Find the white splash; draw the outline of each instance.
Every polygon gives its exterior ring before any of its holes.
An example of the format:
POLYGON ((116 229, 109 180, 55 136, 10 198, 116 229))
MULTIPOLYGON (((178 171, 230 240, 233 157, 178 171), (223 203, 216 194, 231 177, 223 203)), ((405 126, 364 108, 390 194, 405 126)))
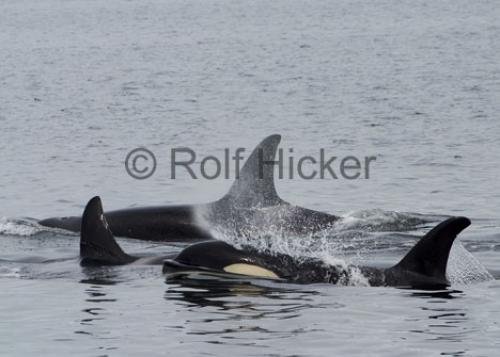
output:
POLYGON ((336 222, 335 227, 337 230, 358 229, 384 231, 395 231, 408 230, 422 224, 435 220, 435 217, 431 217, 423 215, 402 212, 390 211, 386 211, 379 209, 369 209, 365 210, 351 211, 343 215, 340 220, 336 222))
MULTIPOLYGON (((207 227, 211 227, 211 232, 216 238, 240 248, 244 246, 251 246, 262 251, 269 251, 288 255, 295 258, 318 258, 330 265, 335 266, 347 272, 346 282, 340 282, 341 285, 368 286, 368 280, 356 266, 361 264, 370 251, 382 244, 390 246, 391 242, 382 232, 387 231, 410 230, 424 223, 436 220, 436 217, 375 209, 349 212, 331 227, 315 234, 295 235, 283 226, 283 216, 288 213, 275 209, 270 210, 261 216, 268 220, 264 221, 244 222, 247 224, 236 228, 236 222, 227 222, 223 225, 212 225, 205 219, 203 214, 198 214, 198 220, 207 227)), ((493 279, 491 275, 481 263, 457 241, 451 251, 447 273, 452 284, 469 284, 493 279)))
POLYGON ((447 268, 447 274, 449 279, 452 284, 456 284, 465 285, 494 279, 492 275, 487 270, 461 243, 455 242, 451 250, 447 268))
POLYGON ((7 235, 26 236, 30 236, 34 235, 42 230, 40 226, 36 223, 31 221, 25 220, 18 220, 20 219, 15 220, 2 217, 0 220, 0 235, 7 235))
POLYGON ((340 279, 337 284, 347 286, 370 286, 368 278, 364 276, 359 268, 354 265, 350 264, 347 259, 340 259, 324 253, 319 257, 327 264, 335 267, 338 269, 347 273, 346 276, 340 279))

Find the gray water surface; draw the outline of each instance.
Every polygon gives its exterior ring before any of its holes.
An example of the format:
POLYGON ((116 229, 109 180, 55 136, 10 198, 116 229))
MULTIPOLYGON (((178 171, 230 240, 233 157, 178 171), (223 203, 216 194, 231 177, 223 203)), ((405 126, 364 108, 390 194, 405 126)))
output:
MULTIPOLYGON (((500 346, 500 220, 499 216, 500 88, 500 7, 497 1, 228 1, 24 1, 0 1, 0 326, 0 356, 70 355, 81 356, 165 355, 326 356, 373 355, 388 356, 497 356, 500 346), (343 216, 339 226, 319 237, 285 237, 266 231, 252 243, 272 242, 274 248, 298 255, 305 253, 353 263, 393 264, 437 222, 452 214, 469 216, 473 224, 461 234, 451 253, 449 271, 452 287, 448 292, 432 293, 361 286, 293 285, 254 281, 171 280, 162 275, 160 266, 131 266, 85 270, 78 265, 78 235, 38 227, 36 220, 54 215, 80 215, 88 198, 100 194, 107 210, 133 206, 206 202, 220 198, 229 188, 233 180, 195 180, 183 171, 172 181, 169 168, 171 147, 189 146, 199 154, 221 156, 224 148, 246 147, 249 152, 260 140, 273 133, 282 134, 282 149, 293 148, 295 156, 316 155, 321 147, 332 155, 376 156, 369 179, 277 180, 278 193, 289 202, 343 216), (127 152, 141 145, 154 152, 159 163, 155 174, 147 180, 133 180, 123 168, 127 152)), ((119 239, 126 252, 154 255, 179 251, 182 246, 119 239)), ((219 238, 237 243, 240 236, 230 235, 219 238)))

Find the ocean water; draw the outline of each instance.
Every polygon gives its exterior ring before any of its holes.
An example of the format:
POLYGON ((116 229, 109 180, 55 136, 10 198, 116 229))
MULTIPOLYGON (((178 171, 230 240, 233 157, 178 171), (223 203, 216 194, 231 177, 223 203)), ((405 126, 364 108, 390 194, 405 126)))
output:
MULTIPOLYGON (((0 334, 0 356, 68 355, 85 356, 159 355, 204 356, 367 356, 497 356, 500 348, 500 183, 498 179, 500 159, 500 7, 497 1, 224 1, 135 1, 26 0, 0 2, 0 334), (297 158, 324 150, 331 156, 375 157, 368 179, 277 179, 279 196, 292 203, 342 216, 338 226, 317 236, 289 237, 270 231, 251 237, 250 243, 297 255, 314 255, 330 261, 388 266, 397 262, 422 234, 447 216, 462 215, 472 218, 472 225, 459 236, 451 254, 448 274, 453 285, 445 292, 428 292, 363 286, 362 279, 349 286, 276 284, 258 280, 179 280, 163 276, 159 266, 132 266, 85 269, 78 265, 78 235, 39 227, 37 219, 60 215, 79 215, 90 197, 100 195, 107 210, 135 206, 207 202, 218 199, 229 189, 232 179, 194 179, 181 169, 174 181, 170 174, 170 151, 177 146, 194 149, 198 165, 207 154, 222 158, 224 149, 246 148, 246 154, 263 138, 274 133, 282 134, 282 149, 297 158), (146 147, 156 155, 157 169, 149 179, 135 180, 126 173, 124 162, 127 154, 136 147, 146 147)), ((156 256, 181 250, 184 246, 118 239, 126 252, 156 256)), ((242 238, 227 232, 219 238, 239 243, 242 238)))

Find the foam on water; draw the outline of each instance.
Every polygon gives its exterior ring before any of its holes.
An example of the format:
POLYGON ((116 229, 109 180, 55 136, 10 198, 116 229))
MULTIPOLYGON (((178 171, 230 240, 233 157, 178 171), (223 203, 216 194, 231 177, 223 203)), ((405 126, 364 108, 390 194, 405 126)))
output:
POLYGON ((29 220, 17 219, 10 219, 3 216, 0 220, 0 235, 28 236, 34 235, 42 231, 42 227, 35 222, 29 220))
POLYGON ((390 211, 386 211, 379 209, 368 209, 364 210, 351 211, 343 215, 339 221, 334 226, 337 230, 356 229, 360 229, 378 231, 408 231, 420 225, 435 221, 445 217, 445 216, 422 215, 422 214, 404 212, 390 211))
POLYGON ((73 232, 64 229, 47 227, 40 225, 36 220, 28 218, 18 218, 14 219, 5 217, 0 217, 0 235, 25 237, 34 236, 39 234, 48 232, 52 234, 65 236, 68 235, 73 235, 73 232))
POLYGON ((320 257, 326 264, 337 267, 340 271, 345 271, 347 274, 340 279, 337 284, 347 286, 370 286, 368 279, 364 276, 359 268, 355 266, 350 264, 346 259, 341 259, 333 257, 330 255, 326 254, 320 257))

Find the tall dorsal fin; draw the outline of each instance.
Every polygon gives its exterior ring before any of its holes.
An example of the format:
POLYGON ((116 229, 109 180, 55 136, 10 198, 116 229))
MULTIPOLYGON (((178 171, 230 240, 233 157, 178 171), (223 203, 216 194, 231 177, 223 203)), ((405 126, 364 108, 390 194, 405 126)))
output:
POLYGON ((223 198, 223 200, 230 200, 233 205, 241 207, 260 207, 277 205, 282 202, 277 193, 274 182, 274 166, 271 162, 275 160, 277 149, 281 139, 281 135, 272 135, 265 138, 253 151, 245 163, 239 174, 228 193, 223 198))
POLYGON ((100 198, 96 196, 89 201, 85 209, 82 217, 80 247, 81 265, 118 265, 130 263, 137 259, 126 254, 117 243, 111 231, 104 215, 100 198))
MULTIPOLYGON (((399 263, 389 270, 401 274, 410 275, 414 277, 424 277, 429 279, 428 282, 441 282, 447 286, 446 269, 450 250, 455 239, 460 232, 470 225, 470 220, 465 217, 451 217, 435 227, 424 236, 407 254, 399 263)), ((418 285, 418 278, 413 281, 410 279, 410 285, 418 285)), ((426 285, 427 280, 422 282, 422 285, 426 285)))

